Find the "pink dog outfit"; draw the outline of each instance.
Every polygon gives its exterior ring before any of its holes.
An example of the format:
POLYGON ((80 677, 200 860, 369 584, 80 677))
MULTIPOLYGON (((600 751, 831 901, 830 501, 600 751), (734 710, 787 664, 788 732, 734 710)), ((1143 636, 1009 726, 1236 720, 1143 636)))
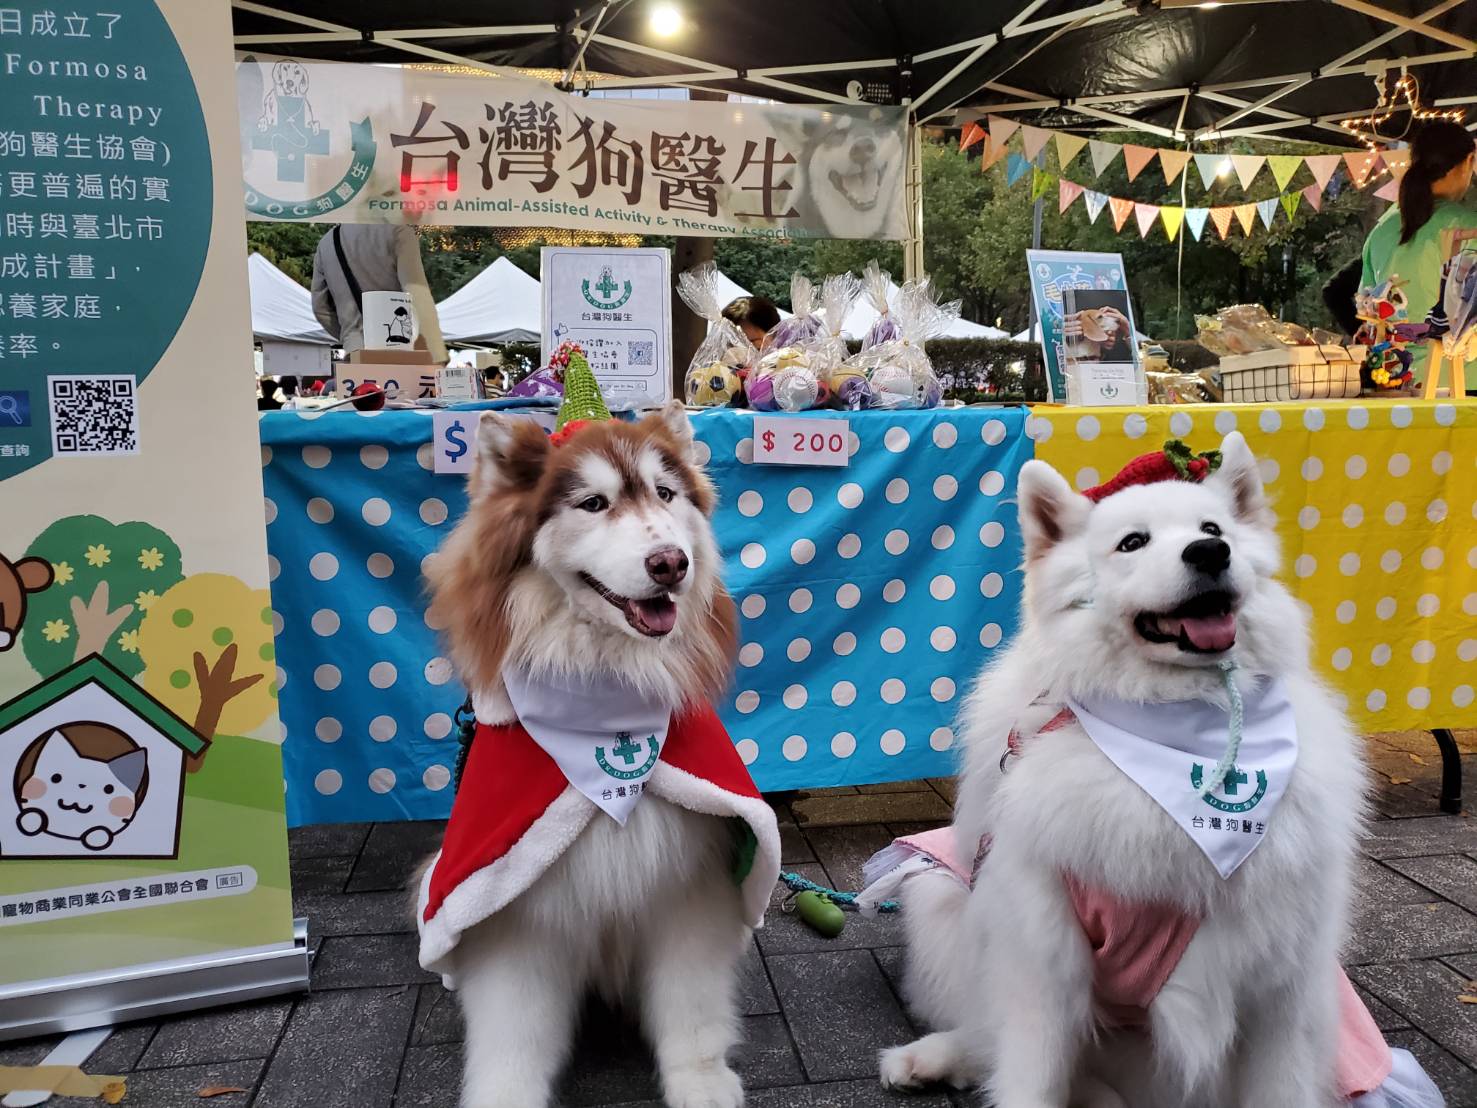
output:
MULTIPOLYGON (((1172 974, 1200 926, 1200 919, 1169 905, 1128 901, 1065 872, 1062 876, 1076 916, 1092 951, 1094 1004, 1098 1023, 1105 1028, 1146 1028, 1148 1008, 1172 974)), ((1337 1087, 1353 1108, 1444 1108, 1444 1099, 1414 1057, 1404 1050, 1391 1050, 1342 969, 1338 976, 1340 1020, 1336 1074, 1337 1087)), ((867 890, 857 900, 865 913, 893 895, 908 878, 920 872, 946 872, 971 889, 990 845, 986 838, 967 863, 951 826, 898 839, 866 863, 867 890)), ((1040 736, 1076 721, 1074 712, 1062 710, 1036 734, 1040 736)), ((1021 753, 1023 742, 1013 731, 1002 766, 1021 753)))

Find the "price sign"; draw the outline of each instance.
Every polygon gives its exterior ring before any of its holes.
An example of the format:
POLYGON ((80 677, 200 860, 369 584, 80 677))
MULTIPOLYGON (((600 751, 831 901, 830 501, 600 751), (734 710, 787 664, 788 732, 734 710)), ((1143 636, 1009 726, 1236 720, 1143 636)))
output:
POLYGON ((434 412, 433 450, 434 454, 434 474, 467 474, 472 471, 474 459, 478 412, 434 412))
MULTIPOLYGON (((476 452, 477 431, 481 412, 475 410, 465 411, 439 411, 433 413, 433 473, 438 474, 468 475, 473 471, 476 452)), ((508 418, 530 419, 537 423, 547 432, 552 431, 557 415, 553 410, 535 411, 510 411, 502 413, 508 418)))
POLYGON ((754 418, 753 461, 757 464, 846 467, 849 463, 849 428, 847 420, 765 416, 758 416, 754 418))

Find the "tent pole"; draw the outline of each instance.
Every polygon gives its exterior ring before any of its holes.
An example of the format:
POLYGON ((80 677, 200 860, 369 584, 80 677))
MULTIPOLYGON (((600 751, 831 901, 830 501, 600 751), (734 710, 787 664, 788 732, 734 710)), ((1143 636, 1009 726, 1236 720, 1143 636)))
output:
POLYGON ((923 231, 923 205, 921 163, 922 147, 922 128, 915 122, 910 122, 909 126, 905 180, 905 198, 908 214, 908 238, 905 245, 904 264, 904 282, 916 280, 925 274, 923 231))

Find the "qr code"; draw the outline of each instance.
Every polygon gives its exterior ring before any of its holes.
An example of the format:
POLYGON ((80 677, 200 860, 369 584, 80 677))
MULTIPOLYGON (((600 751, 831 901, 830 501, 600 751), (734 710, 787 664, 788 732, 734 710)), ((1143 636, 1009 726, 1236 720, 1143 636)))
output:
POLYGON ((628 341, 628 364, 632 366, 652 366, 654 359, 654 341, 628 341))
POLYGON ((50 376, 48 381, 52 423, 53 455, 125 455, 138 453, 138 415, 136 401, 136 378, 130 375, 50 376))

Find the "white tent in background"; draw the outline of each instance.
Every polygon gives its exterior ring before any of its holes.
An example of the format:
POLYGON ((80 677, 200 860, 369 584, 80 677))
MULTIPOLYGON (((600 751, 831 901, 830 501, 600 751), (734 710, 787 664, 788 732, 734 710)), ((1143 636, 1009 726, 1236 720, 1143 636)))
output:
MULTIPOLYGON (((735 299, 752 295, 749 291, 738 285, 719 270, 716 276, 716 287, 717 297, 720 308, 725 307, 735 299)), ((779 314, 782 319, 790 317, 792 313, 776 306, 779 314)))
POLYGON ((336 345, 336 340, 321 327, 313 313, 310 293, 258 252, 252 252, 248 259, 249 293, 253 332, 256 339, 328 345, 336 345))
MULTIPOLYGON (((843 323, 843 331, 852 338, 862 340, 880 316, 868 297, 864 295, 858 297, 843 323)), ((1008 336, 1005 331, 960 318, 951 324, 942 337, 955 338, 1003 339, 1008 336)), ((888 304, 895 306, 901 288, 889 279, 888 304)))
POLYGON ((480 343, 539 342, 541 333, 541 287, 539 281, 526 273, 505 257, 500 257, 437 306, 443 337, 450 342, 480 343))

